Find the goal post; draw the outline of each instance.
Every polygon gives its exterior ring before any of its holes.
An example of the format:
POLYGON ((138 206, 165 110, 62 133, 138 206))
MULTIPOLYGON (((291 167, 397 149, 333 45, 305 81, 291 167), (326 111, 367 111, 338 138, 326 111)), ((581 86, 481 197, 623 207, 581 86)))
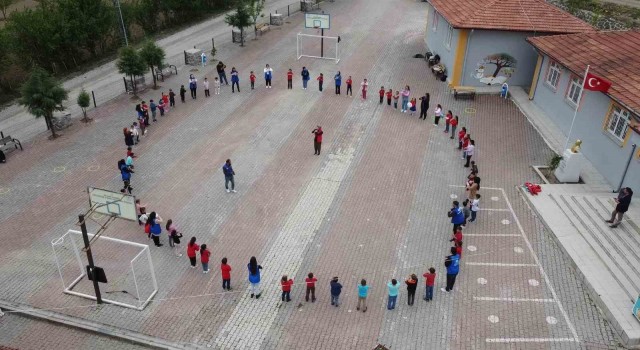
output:
MULTIPOLYGON (((102 296, 102 301, 112 304, 137 310, 143 310, 151 301, 158 291, 158 287, 153 263, 148 245, 105 236, 97 236, 88 232, 88 235, 101 249, 94 248, 94 253, 101 258, 105 273, 108 276, 104 293, 109 295, 108 299, 102 296), (119 256, 114 257, 113 251, 117 251, 119 256)), ((57 267, 62 283, 64 293, 89 299, 96 300, 95 296, 90 294, 91 288, 91 282, 81 253, 82 241, 82 232, 74 230, 68 230, 63 236, 51 242, 57 267)))
POLYGON ((339 37, 328 36, 299 33, 297 35, 297 61, 304 57, 333 60, 337 63, 340 61, 339 50, 339 37), (322 50, 323 43, 326 39, 326 44, 322 50))

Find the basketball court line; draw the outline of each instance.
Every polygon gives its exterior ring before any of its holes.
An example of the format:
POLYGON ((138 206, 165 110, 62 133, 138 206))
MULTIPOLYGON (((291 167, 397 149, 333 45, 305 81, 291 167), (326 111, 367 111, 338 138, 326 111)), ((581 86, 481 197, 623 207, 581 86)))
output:
POLYGON ((515 263, 502 263, 482 262, 465 262, 465 265, 476 266, 483 266, 504 267, 538 267, 538 265, 537 264, 515 263))
POLYGON ((464 236, 473 237, 521 237, 521 235, 517 234, 471 234, 465 233, 464 236))
POLYGON ((541 343, 562 342, 578 342, 577 338, 487 338, 486 341, 488 343, 541 343))
POLYGON ((473 298, 474 300, 483 301, 493 301, 516 302, 528 302, 549 303, 553 303, 557 301, 553 299, 547 299, 525 298, 512 298, 490 297, 482 297, 474 296, 473 298))

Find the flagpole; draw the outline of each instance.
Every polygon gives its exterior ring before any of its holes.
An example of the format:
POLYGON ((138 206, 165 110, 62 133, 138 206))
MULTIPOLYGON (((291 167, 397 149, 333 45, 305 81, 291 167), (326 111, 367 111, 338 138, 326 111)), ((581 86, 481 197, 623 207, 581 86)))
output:
POLYGON ((578 109, 581 101, 582 93, 583 95, 586 79, 591 65, 587 65, 586 71, 585 71, 580 91, 574 112, 574 116, 573 117, 568 135, 564 146, 562 150, 563 154, 565 149, 567 149, 572 131, 575 121, 577 114, 578 109))

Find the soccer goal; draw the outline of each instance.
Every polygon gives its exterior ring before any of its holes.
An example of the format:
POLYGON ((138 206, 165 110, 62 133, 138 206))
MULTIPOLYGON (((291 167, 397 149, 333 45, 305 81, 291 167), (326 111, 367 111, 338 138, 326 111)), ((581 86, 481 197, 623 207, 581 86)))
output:
POLYGON ((303 57, 315 58, 333 60, 338 63, 340 59, 339 54, 339 37, 326 36, 320 35, 297 33, 297 59, 299 60, 303 57))
MULTIPOLYGON (((153 263, 148 245, 104 236, 95 237, 95 235, 88 233, 89 237, 94 241, 91 249, 93 256, 103 269, 106 277, 106 283, 102 283, 102 300, 108 303, 142 311, 157 293, 158 287, 153 263)), ((53 250, 64 293, 89 299, 97 300, 93 293, 93 283, 89 278, 87 261, 82 250, 83 244, 81 231, 70 230, 61 237, 52 241, 53 250)))

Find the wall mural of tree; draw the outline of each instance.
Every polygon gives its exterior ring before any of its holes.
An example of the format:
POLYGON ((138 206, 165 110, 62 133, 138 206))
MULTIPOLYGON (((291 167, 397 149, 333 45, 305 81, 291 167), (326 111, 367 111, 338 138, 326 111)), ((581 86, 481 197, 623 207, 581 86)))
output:
POLYGON ((483 60, 478 63, 478 67, 476 71, 475 77, 483 83, 486 83, 490 85, 495 84, 501 84, 509 78, 514 73, 517 66, 517 59, 506 53, 497 53, 486 56, 483 60))

